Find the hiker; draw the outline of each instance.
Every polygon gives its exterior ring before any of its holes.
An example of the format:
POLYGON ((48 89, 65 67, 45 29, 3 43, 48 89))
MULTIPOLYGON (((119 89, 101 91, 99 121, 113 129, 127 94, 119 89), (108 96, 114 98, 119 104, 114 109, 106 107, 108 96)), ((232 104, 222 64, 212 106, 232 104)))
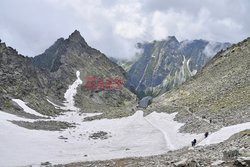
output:
POLYGON ((209 122, 212 123, 212 120, 210 118, 209 122))
POLYGON ((205 137, 206 138, 207 138, 209 134, 207 131, 204 135, 205 137))
POLYGON ((192 142, 192 146, 195 146, 197 141, 196 140, 195 138, 192 142))

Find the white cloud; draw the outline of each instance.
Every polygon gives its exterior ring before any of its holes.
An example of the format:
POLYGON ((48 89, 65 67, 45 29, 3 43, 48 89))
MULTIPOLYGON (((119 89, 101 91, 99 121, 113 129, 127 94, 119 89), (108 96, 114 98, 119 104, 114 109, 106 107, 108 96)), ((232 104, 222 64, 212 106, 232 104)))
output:
POLYGON ((118 57, 133 57, 135 50, 135 43, 143 41, 164 39, 170 35, 175 35, 179 40, 199 38, 216 41, 222 41, 237 42, 245 38, 250 35, 250 23, 247 12, 250 8, 250 3, 246 0, 237 1, 229 0, 222 0, 218 1, 206 0, 202 1, 194 0, 187 0, 183 1, 177 0, 78 0, 24 0, 20 1, 16 0, 2 0, 0 8, 0 38, 8 44, 15 48, 23 54, 33 56, 41 53, 53 43, 57 38, 66 37, 76 29, 78 29, 89 44, 94 47, 100 50, 109 56, 118 57))
POLYGON ((152 20, 151 24, 152 28, 152 38, 156 40, 160 40, 166 38, 168 34, 169 36, 168 27, 166 26, 167 22, 165 19, 162 19, 167 17, 168 16, 163 13, 158 11, 157 11, 152 14, 152 20))
POLYGON ((116 26, 115 27, 115 31, 114 29, 115 34, 119 35, 124 38, 127 39, 132 39, 140 37, 144 32, 145 29, 139 25, 135 22, 118 22, 116 26))

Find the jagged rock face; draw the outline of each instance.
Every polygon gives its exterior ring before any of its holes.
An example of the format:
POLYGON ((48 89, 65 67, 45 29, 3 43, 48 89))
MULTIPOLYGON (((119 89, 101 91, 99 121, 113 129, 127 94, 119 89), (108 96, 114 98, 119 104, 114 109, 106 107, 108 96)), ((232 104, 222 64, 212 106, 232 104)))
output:
POLYGON ((142 97, 147 95, 156 96, 170 90, 175 87, 181 84, 191 77, 205 65, 207 61, 219 51, 229 46, 231 44, 227 43, 210 42, 202 40, 185 41, 179 42, 173 35, 166 40, 158 41, 154 41, 151 43, 138 43, 138 48, 141 49, 141 53, 140 57, 133 65, 128 72, 128 87, 131 89, 136 91, 139 97, 142 97))
POLYGON ((249 111, 250 97, 250 39, 249 38, 242 42, 227 49, 227 50, 219 52, 215 57, 206 64, 204 68, 193 77, 178 88, 171 91, 159 97, 154 100, 153 108, 158 108, 157 111, 180 112, 177 116, 177 120, 187 123, 181 129, 186 132, 209 131, 222 127, 250 121, 250 113, 249 111), (205 119, 192 119, 192 115, 196 115, 196 116, 205 119), (211 120, 212 123, 207 123, 205 120, 211 120))
POLYGON ((79 31, 75 31, 70 35, 68 39, 63 39, 61 38, 58 40, 48 49, 44 53, 33 58, 33 63, 36 67, 47 69, 50 73, 51 76, 50 87, 53 91, 52 90, 53 94, 49 94, 49 96, 58 99, 63 100, 65 91, 66 91, 69 85, 73 83, 76 79, 76 71, 79 70, 80 72, 80 77, 83 83, 78 89, 77 95, 75 97, 76 102, 77 106, 83 110, 81 111, 91 112, 95 111, 102 112, 105 110, 110 110, 109 107, 120 107, 127 103, 135 102, 136 98, 135 95, 125 88, 121 90, 90 90, 86 89, 87 80, 85 79, 88 77, 94 77, 105 80, 109 78, 118 79, 125 79, 126 72, 120 67, 114 63, 109 60, 106 56, 99 51, 90 47, 83 38, 80 34, 79 31))
MULTIPOLYGON (((99 51, 90 47, 77 30, 66 39, 60 38, 48 49, 44 53, 33 58, 25 57, 17 53, 14 49, 7 47, 4 43, 0 43, 0 75, 1 79, 0 84, 0 109, 14 113, 18 115, 19 107, 10 100, 14 98, 18 98, 23 100, 28 103, 30 107, 45 115, 53 115, 59 113, 47 100, 48 97, 60 103, 64 101, 64 94, 68 88, 76 79, 76 71, 80 71, 80 77, 83 83, 78 89, 75 98, 76 105, 81 108, 81 112, 103 112, 104 116, 109 114, 119 116, 127 115, 131 112, 131 107, 135 105, 136 101, 136 96, 131 92, 125 88, 121 90, 92 90, 86 89, 87 77, 94 77, 105 80, 110 78, 115 79, 125 79, 126 72, 120 67, 111 61, 103 54, 99 51), (126 112, 127 106, 130 110, 126 112), (118 112, 124 110, 124 112, 118 112)), ((29 115, 25 115, 26 117, 30 117, 29 115)))
POLYGON ((44 97, 47 91, 46 86, 48 80, 46 72, 36 69, 32 64, 31 59, 18 54, 16 50, 12 49, 11 47, 7 47, 4 43, 0 43, 0 79, 1 77, 0 84, 0 109, 11 112, 16 112, 15 109, 21 109, 14 105, 11 99, 18 98, 29 101, 29 105, 34 107, 38 111, 47 115, 52 115, 57 112, 50 105, 46 106, 46 101, 44 97), (41 106, 45 106, 42 109, 41 106), (41 103, 36 103, 38 101, 41 103))
MULTIPOLYGON (((30 59, 27 58, 20 55, 13 49, 9 47, 6 47, 5 43, 0 43, 0 65, 1 85, 1 91, 7 93, 5 94, 10 93, 17 96, 21 96, 27 94, 30 90, 31 92, 31 86, 30 88, 31 81, 28 80, 28 78, 33 79, 37 79, 36 76, 36 72, 33 67, 31 63, 30 59), (19 86, 23 87, 21 88, 23 89, 19 89, 19 86)), ((33 87, 33 91, 37 91, 37 87, 33 87)), ((39 85, 35 85, 33 86, 37 86, 39 85)))

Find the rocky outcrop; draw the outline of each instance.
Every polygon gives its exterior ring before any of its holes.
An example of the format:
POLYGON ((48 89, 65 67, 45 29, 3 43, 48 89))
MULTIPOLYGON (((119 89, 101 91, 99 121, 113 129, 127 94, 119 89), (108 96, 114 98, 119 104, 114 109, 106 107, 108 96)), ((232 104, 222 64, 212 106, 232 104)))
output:
MULTIPOLYGON (((0 79, 1 77, 0 84, 0 109, 5 111, 14 113, 20 116, 22 112, 18 112, 22 109, 17 105, 13 103, 11 99, 16 98, 22 99, 29 102, 29 106, 31 106, 41 113, 45 115, 53 115, 58 113, 53 106, 48 103, 46 99, 46 94, 49 90, 47 86, 48 80, 48 73, 42 70, 35 68, 32 64, 31 59, 18 54, 17 51, 10 47, 6 47, 5 43, 0 43, 0 79)), ((33 117, 30 115, 26 114, 25 117, 33 117)))
POLYGON ((80 108, 82 112, 101 112, 108 116, 109 114, 118 116, 131 111, 126 110, 122 113, 123 107, 129 106, 130 109, 136 102, 136 96, 124 87, 122 90, 114 89, 106 90, 108 89, 87 89, 87 77, 96 77, 96 79, 101 79, 105 81, 108 79, 121 79, 126 80, 126 72, 122 68, 111 61, 103 54, 99 51, 89 46, 81 35, 79 31, 75 30, 67 39, 60 38, 48 49, 44 53, 33 58, 33 64, 37 67, 49 71, 51 78, 49 85, 52 93, 48 93, 49 98, 57 99, 60 103, 63 100, 65 91, 67 90, 69 85, 73 83, 76 79, 75 72, 80 70, 80 77, 83 82, 79 88, 75 97, 76 105, 80 108))
POLYGON ((198 71, 220 50, 230 46, 230 43, 225 43, 213 42, 202 40, 187 40, 179 42, 174 36, 170 36, 168 39, 160 41, 155 41, 147 43, 138 43, 137 46, 141 51, 140 55, 136 56, 140 58, 129 68, 128 75, 128 88, 135 90, 140 98, 148 95, 152 96, 156 96, 170 90, 184 82, 192 76, 198 71))
MULTIPOLYGON (((82 84, 77 89, 77 93, 74 98, 77 107, 79 107, 81 112, 101 112, 103 117, 119 117, 129 115, 134 112, 130 109, 136 104, 136 96, 123 86, 122 89, 87 89, 87 77, 93 77, 106 81, 106 79, 114 79, 124 80, 124 85, 126 82, 126 72, 119 66, 112 62, 103 54, 99 51, 89 46, 81 35, 79 31, 75 31, 66 39, 60 38, 49 48, 44 53, 33 58, 23 56, 18 54, 17 51, 10 47, 7 47, 4 43, 0 43, 0 75, 1 79, 0 84, 0 109, 9 112, 31 118, 36 118, 35 116, 19 111, 23 110, 10 99, 21 99, 26 102, 33 109, 45 115, 53 115, 57 114, 62 110, 57 110, 47 99, 57 104, 62 104, 64 100, 64 94, 68 88, 76 79, 76 71, 80 71, 80 79, 82 80, 82 84)), ((119 85, 114 82, 115 87, 119 85)))
POLYGON ((224 51, 219 52, 213 59, 208 62, 204 68, 188 81, 178 88, 155 99, 154 101, 153 108, 158 111, 167 112, 180 112, 177 116, 177 120, 187 123, 182 127, 182 131, 189 132, 199 132, 212 131, 221 127, 226 126, 233 125, 250 121, 249 105, 250 103, 250 48, 250 37, 242 42, 231 47, 224 51))

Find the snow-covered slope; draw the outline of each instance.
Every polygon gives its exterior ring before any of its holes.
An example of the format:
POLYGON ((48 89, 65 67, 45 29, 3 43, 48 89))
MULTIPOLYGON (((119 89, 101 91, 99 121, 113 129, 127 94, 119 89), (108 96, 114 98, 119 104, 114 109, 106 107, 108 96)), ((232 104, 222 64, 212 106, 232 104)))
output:
POLYGON ((179 133, 179 128, 183 125, 173 120, 176 114, 157 113, 155 112, 143 118, 143 111, 138 111, 132 116, 119 119, 105 119, 88 122, 81 122, 86 116, 94 116, 86 114, 80 115, 75 112, 68 112, 64 115, 53 119, 58 121, 77 122, 76 128, 72 128, 62 131, 55 132, 36 130, 30 130, 18 127, 7 120, 25 120, 23 119, 0 111, 0 151, 0 166, 10 166, 38 164, 45 161, 49 161, 53 163, 67 163, 76 161, 99 160, 125 157, 132 156, 142 156, 158 154, 188 146, 190 146, 191 141, 195 138, 201 141, 200 145, 221 142, 225 140, 235 133, 250 128, 250 123, 240 124, 240 125, 224 128, 212 134, 205 140, 202 134, 185 134, 179 133), (99 131, 108 132, 107 139, 91 139, 90 135, 99 131))
POLYGON ((174 150, 179 149, 186 146, 189 146, 191 141, 196 138, 198 141, 203 139, 203 134, 185 134, 179 133, 179 131, 180 127, 184 125, 184 124, 174 121, 175 116, 177 113, 170 114, 160 113, 153 112, 145 118, 148 122, 161 132, 164 136, 164 138, 166 142, 166 148, 169 150, 174 150))
POLYGON ((200 143, 197 145, 204 146, 202 145, 207 145, 219 143, 224 141, 233 135, 241 131, 243 131, 249 129, 250 129, 250 122, 246 122, 248 123, 244 123, 235 125, 222 128, 218 131, 211 134, 211 136, 210 134, 206 140, 204 140, 200 143))
MULTIPOLYGON (((102 113, 81 114, 74 105, 74 97, 76 93, 76 88, 81 82, 79 78, 81 72, 76 72, 77 80, 71 85, 65 94, 66 101, 63 106, 56 105, 54 106, 69 111, 64 114, 48 120, 63 121, 71 123, 76 123, 76 127, 60 131, 29 130, 11 123, 10 120, 35 122, 33 120, 22 118, 0 111, 0 166, 3 167, 27 165, 38 165, 42 162, 48 161, 52 163, 67 163, 81 161, 101 160, 126 157, 143 156, 161 154, 171 150, 175 150, 184 147, 190 147, 192 140, 197 138, 199 145, 213 144, 221 142, 227 139, 234 134, 250 127, 250 122, 233 126, 223 128, 204 139, 204 134, 184 134, 179 132, 180 127, 184 125, 173 120, 177 113, 170 114, 154 112, 144 117, 142 111, 137 111, 133 116, 116 119, 104 119, 87 122, 83 122, 84 118, 97 115, 102 113), (92 134, 103 132, 105 138, 91 138, 92 134)), ((37 115, 38 113, 25 105, 25 102, 14 99, 26 112, 37 115)))

